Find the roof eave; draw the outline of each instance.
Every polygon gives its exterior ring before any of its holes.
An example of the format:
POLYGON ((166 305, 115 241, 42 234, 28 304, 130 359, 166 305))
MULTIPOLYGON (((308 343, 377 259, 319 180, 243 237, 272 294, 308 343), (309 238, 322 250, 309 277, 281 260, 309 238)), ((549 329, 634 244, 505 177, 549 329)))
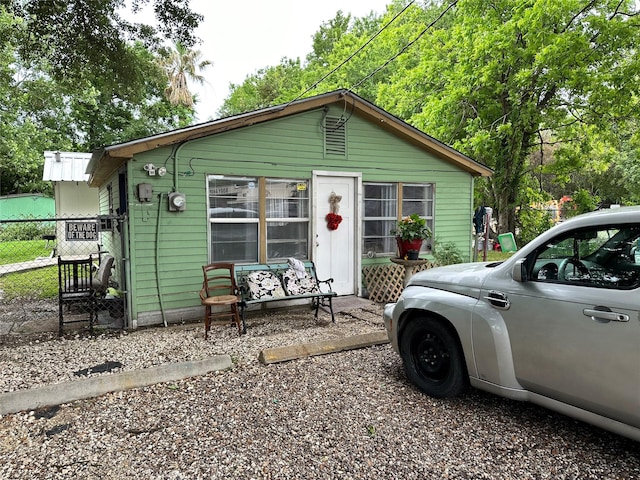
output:
POLYGON ((452 162, 472 175, 487 177, 493 174, 492 170, 457 151, 347 90, 340 90, 280 105, 200 124, 169 132, 106 147, 94 151, 86 171, 90 174, 89 185, 98 186, 123 164, 136 154, 256 124, 320 108, 349 98, 359 114, 375 121, 384 128, 397 134, 438 157, 452 162))

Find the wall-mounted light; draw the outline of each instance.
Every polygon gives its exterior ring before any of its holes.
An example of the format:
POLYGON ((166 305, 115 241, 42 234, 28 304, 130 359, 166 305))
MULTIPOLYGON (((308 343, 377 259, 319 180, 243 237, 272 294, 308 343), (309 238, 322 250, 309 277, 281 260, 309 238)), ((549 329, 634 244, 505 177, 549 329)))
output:
POLYGON ((60 151, 56 151, 54 154, 55 161, 57 162, 61 162, 61 153, 60 151))
POLYGON ((154 164, 150 163, 146 163, 143 168, 149 176, 155 176, 156 174, 159 176, 163 176, 167 173, 167 169, 164 167, 156 167, 154 164))
POLYGON ((156 169, 155 165, 151 163, 146 163, 143 168, 149 176, 155 176, 156 174, 156 169))

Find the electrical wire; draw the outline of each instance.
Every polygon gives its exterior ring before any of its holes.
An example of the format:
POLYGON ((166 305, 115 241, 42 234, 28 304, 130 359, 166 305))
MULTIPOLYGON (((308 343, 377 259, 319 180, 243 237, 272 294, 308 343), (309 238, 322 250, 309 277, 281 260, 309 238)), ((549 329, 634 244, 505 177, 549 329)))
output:
POLYGON ((419 33, 417 37, 403 47, 400 51, 374 70, 368 75, 351 87, 346 90, 348 91, 352 91, 358 87, 367 80, 387 66, 413 45, 429 30, 452 8, 457 4, 459 0, 454 0, 448 5, 446 9, 442 11, 438 17, 429 24, 419 33))
POLYGON ((286 107, 302 97, 307 93, 315 88, 327 78, 338 70, 362 51, 378 36, 412 5, 417 0, 412 0, 399 12, 386 24, 380 29, 360 47, 353 53, 337 66, 296 97, 287 103, 286 107))
POLYGON ((332 133, 337 131, 343 128, 350 119, 354 112, 355 108, 355 101, 348 104, 345 96, 344 100, 345 106, 341 115, 336 123, 330 127, 325 126, 325 122, 328 114, 328 109, 325 109, 324 113, 320 122, 320 126, 321 130, 328 133, 332 133), (351 108, 347 116, 345 118, 346 109, 349 104, 351 108))
MULTIPOLYGON (((234 164, 241 164, 248 167, 300 167, 299 163, 291 162, 293 163, 286 162, 259 160, 234 160, 234 164)), ((403 168, 403 172, 408 174, 419 173, 445 173, 450 172, 450 170, 435 168, 430 168, 426 169, 422 167, 417 166, 414 168, 403 168)), ((398 171, 396 165, 391 164, 387 167, 365 165, 359 169, 363 171, 376 172, 382 172, 389 173, 398 171)), ((206 161, 210 162, 212 158, 200 157, 193 157, 192 160, 206 161)), ((334 165, 326 164, 325 167, 329 167, 334 165)))

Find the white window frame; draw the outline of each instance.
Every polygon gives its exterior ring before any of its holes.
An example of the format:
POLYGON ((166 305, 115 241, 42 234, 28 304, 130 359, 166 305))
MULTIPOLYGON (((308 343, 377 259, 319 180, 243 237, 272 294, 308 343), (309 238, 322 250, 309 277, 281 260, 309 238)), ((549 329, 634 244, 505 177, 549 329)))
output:
MULTIPOLYGON (((435 183, 431 182, 415 182, 411 183, 393 182, 363 182, 363 192, 366 192, 368 185, 395 186, 396 192, 396 213, 393 219, 393 228, 398 220, 412 213, 417 213, 427 221, 427 225, 431 230, 433 239, 434 234, 435 201, 435 183), (425 207, 419 211, 414 208, 409 209, 409 202, 416 203, 418 199, 405 199, 406 188, 411 187, 429 187, 430 194, 430 198, 421 199, 425 207)), ((367 251, 364 233, 366 230, 365 225, 367 221, 380 221, 389 220, 393 217, 366 217, 366 203, 368 199, 364 198, 363 202, 364 206, 363 211, 363 237, 362 241, 363 255, 369 257, 388 257, 396 255, 395 242, 386 242, 391 244, 392 251, 386 252, 379 252, 367 251)), ((421 251, 429 251, 432 242, 423 242, 421 251)), ((388 231, 385 236, 366 238, 379 238, 385 239, 393 238, 388 231)))

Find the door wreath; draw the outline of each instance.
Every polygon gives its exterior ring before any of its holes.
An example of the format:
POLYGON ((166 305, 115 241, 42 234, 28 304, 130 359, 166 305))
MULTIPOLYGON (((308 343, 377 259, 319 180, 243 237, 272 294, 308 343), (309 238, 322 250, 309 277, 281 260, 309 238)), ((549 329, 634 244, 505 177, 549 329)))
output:
POLYGON ((327 214, 325 218, 327 222, 327 226, 329 230, 337 230, 342 220, 342 216, 338 215, 339 207, 339 203, 343 197, 334 193, 336 192, 332 192, 329 198, 330 208, 331 212, 327 214))

